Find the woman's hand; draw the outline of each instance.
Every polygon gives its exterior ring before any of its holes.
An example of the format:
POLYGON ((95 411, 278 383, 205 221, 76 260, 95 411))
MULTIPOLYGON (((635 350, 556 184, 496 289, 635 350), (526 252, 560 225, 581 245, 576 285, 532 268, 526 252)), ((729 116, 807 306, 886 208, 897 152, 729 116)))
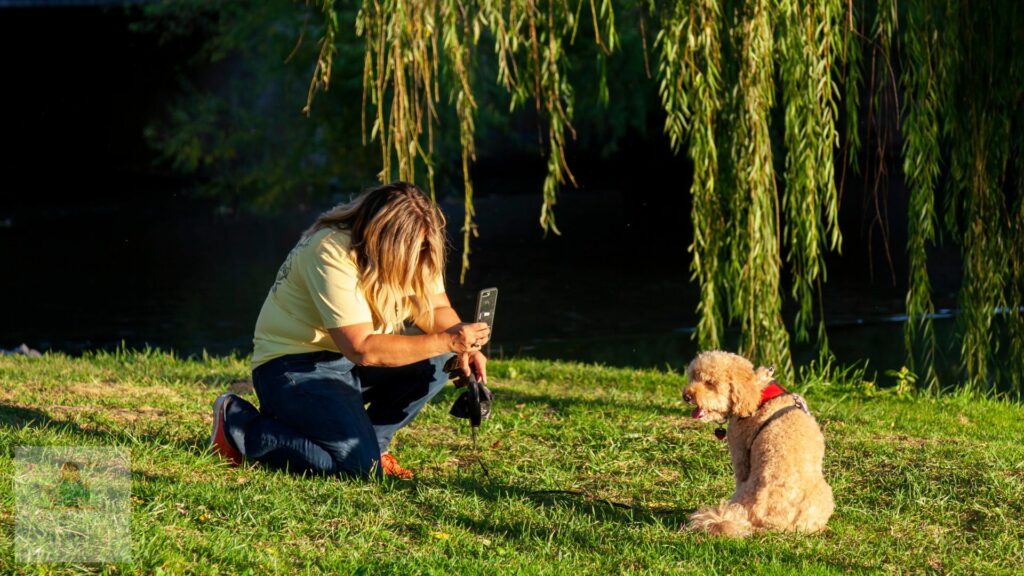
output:
POLYGON ((462 355, 474 352, 478 352, 489 341, 490 333, 490 329, 486 323, 459 323, 444 331, 449 338, 448 346, 450 351, 462 355))
POLYGON ((481 351, 474 351, 459 356, 461 369, 467 376, 474 375, 479 383, 486 384, 486 370, 487 358, 481 351))

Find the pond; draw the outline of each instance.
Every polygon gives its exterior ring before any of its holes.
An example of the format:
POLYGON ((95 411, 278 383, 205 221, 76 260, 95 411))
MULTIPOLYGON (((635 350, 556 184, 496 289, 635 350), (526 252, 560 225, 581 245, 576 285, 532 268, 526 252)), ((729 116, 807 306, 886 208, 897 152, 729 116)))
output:
MULTIPOLYGON (((256 315, 282 259, 318 210, 294 210, 274 217, 228 214, 170 192, 135 206, 24 210, 7 219, 0 231, 0 252, 9 269, 1 284, 6 310, 0 332, 0 347, 11 348, 23 342, 37 349, 79 353, 85 350, 153 346, 188 355, 203 352, 249 354, 256 315)), ((452 243, 447 282, 453 303, 465 317, 471 313, 477 289, 492 285, 501 289, 491 354, 498 357, 544 357, 681 371, 698 350, 692 334, 696 320, 697 288, 690 280, 688 208, 684 200, 637 199, 619 191, 586 190, 562 194, 557 208, 561 235, 543 234, 537 223, 540 197, 529 194, 499 194, 477 198, 479 237, 473 241, 472 265, 464 285, 458 284, 461 203, 443 200, 452 243)), ((903 291, 885 274, 867 275, 862 263, 830 262, 830 278, 823 301, 831 347, 840 363, 866 362, 869 372, 897 369, 904 364, 902 328, 903 291)), ((954 367, 959 356, 952 340, 953 311, 945 311, 936 322, 943 346, 939 356, 941 366, 954 367)), ((818 355, 812 344, 794 344, 795 360, 806 363, 818 355)), ((941 274, 936 304, 948 306, 955 288, 943 290, 941 274)), ((735 347, 736 332, 729 332, 726 345, 735 347)))

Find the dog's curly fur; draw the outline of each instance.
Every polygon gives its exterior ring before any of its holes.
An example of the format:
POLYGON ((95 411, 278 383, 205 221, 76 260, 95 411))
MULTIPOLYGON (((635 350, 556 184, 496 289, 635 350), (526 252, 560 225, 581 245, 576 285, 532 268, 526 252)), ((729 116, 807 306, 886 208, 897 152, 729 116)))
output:
POLYGON ((728 421, 727 437, 736 485, 735 491, 730 500, 719 505, 698 510, 690 517, 690 528, 716 534, 741 537, 760 530, 815 532, 823 529, 834 510, 833 493, 822 472, 824 439, 816 420, 798 405, 793 395, 785 394, 772 399, 759 406, 762 391, 772 382, 772 369, 761 367, 755 369, 751 362, 738 355, 721 351, 700 353, 687 368, 688 383, 683 392, 684 400, 697 406, 694 415, 705 421, 728 421))

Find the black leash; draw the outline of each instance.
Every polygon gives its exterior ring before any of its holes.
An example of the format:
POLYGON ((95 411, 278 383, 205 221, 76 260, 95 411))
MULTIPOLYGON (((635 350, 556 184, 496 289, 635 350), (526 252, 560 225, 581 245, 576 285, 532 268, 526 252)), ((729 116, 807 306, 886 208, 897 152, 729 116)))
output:
POLYGON ((485 477, 490 478, 490 474, 488 469, 484 463, 480 449, 477 442, 477 426, 470 426, 475 461, 480 465, 485 477))
POLYGON ((458 356, 453 356, 443 368, 454 381, 457 388, 465 387, 466 389, 454 402, 449 412, 453 417, 469 419, 471 434, 475 462, 479 463, 486 477, 490 477, 489 471, 483 461, 482 454, 477 441, 477 431, 482 421, 490 416, 493 395, 485 385, 477 380, 475 374, 466 375, 461 369, 458 356))

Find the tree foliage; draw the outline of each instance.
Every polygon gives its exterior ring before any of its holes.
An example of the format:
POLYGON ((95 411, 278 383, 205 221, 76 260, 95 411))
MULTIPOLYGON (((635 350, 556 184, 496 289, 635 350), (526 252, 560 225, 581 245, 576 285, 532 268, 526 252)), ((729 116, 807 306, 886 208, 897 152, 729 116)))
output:
MULTIPOLYGON (((543 230, 558 233, 554 210, 560 188, 576 183, 565 149, 575 136, 574 120, 582 113, 572 69, 595 62, 597 104, 611 101, 608 71, 630 42, 642 43, 645 73, 651 68, 672 148, 693 161, 691 270, 700 287, 698 338, 703 348, 721 346, 725 325, 740 324, 742 352, 791 371, 789 331, 782 318, 786 277, 796 309, 792 330, 797 340, 807 340, 815 328, 819 342, 827 347, 822 314, 814 312, 826 275, 824 254, 842 249, 838 213, 842 177, 849 168, 874 182, 876 212, 886 202, 883 182, 888 170, 901 170, 909 191, 906 349, 909 360, 929 388, 938 384, 933 365, 937 351, 928 261, 930 248, 943 239, 957 243, 963 254, 960 326, 965 383, 974 390, 991 391, 998 380, 1010 381, 1018 395, 1024 388, 1024 5, 1015 0, 974 3, 955 0, 362 0, 353 19, 342 17, 350 7, 334 0, 310 0, 320 21, 320 42, 305 109, 315 109, 314 94, 329 89, 345 38, 361 38, 363 137, 380 145, 380 179, 425 180, 434 191, 439 139, 458 147, 466 217, 463 223, 463 272, 468 266, 473 225, 473 166, 480 126, 481 94, 498 86, 507 99, 509 112, 530 107, 541 123, 547 166, 539 218, 543 230), (1008 366, 995 361, 1001 331, 1009 335, 1008 366), (902 156, 894 165, 887 158, 894 151, 902 156)), ((351 65, 352 54, 343 54, 342 65, 351 65)))
POLYGON ((148 140, 176 171, 201 177, 201 191, 227 206, 269 210, 285 203, 302 204, 322 200, 324 192, 339 192, 340 182, 373 180, 376 157, 359 140, 360 109, 347 100, 361 90, 360 72, 363 50, 361 43, 344 41, 354 26, 357 11, 331 5, 328 9, 285 2, 169 0, 128 8, 143 11, 134 26, 142 33, 156 35, 173 53, 193 53, 188 61, 177 62, 182 86, 178 94, 168 95, 167 110, 145 128, 148 140), (311 107, 312 95, 325 89, 329 78, 338 99, 321 98, 311 107), (331 34, 323 25, 327 14, 338 35, 333 43, 316 39, 331 34))

